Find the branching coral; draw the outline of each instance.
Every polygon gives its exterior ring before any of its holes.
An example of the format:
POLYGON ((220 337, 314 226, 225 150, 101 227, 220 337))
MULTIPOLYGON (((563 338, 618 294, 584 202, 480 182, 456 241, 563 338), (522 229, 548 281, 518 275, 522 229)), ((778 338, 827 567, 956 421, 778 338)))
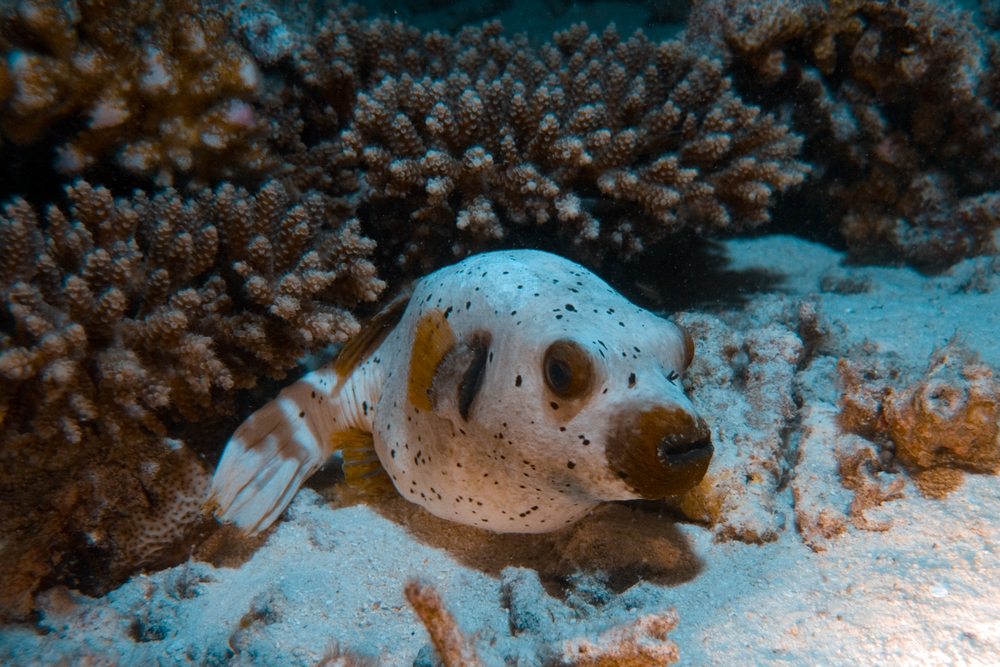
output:
POLYGON ((43 224, 25 201, 15 200, 0 218, 0 246, 6 248, 0 268, 0 295, 5 306, 0 323, 0 471, 3 484, 3 558, 18 565, 4 570, 3 612, 24 615, 30 608, 31 592, 45 576, 72 576, 81 553, 103 552, 111 564, 88 584, 117 579, 135 566, 155 560, 197 521, 207 476, 193 452, 180 440, 191 433, 190 422, 231 414, 237 390, 253 387, 259 377, 281 378, 306 353, 355 333, 359 327, 347 308, 376 297, 383 287, 366 258, 374 245, 359 234, 356 220, 337 224, 325 198, 315 194, 294 206, 280 185, 268 184, 253 196, 226 185, 187 202, 170 189, 151 199, 140 193, 130 200, 113 200, 109 192, 82 182, 68 189, 72 215, 50 206, 43 224))
POLYGON ((200 0, 168 0, 164 2, 73 2, 76 12, 69 14, 61 3, 50 0, 26 0, 4 14, 0 36, 0 52, 6 59, 6 74, 0 74, 0 100, 9 89, 8 103, 0 108, 0 130, 9 141, 25 144, 36 142, 48 133, 64 134, 63 124, 76 134, 57 150, 56 168, 64 174, 76 174, 110 156, 124 171, 156 180, 161 186, 173 183, 176 175, 197 176, 208 182, 246 172, 261 174, 274 166, 260 139, 256 115, 250 103, 257 94, 260 78, 257 65, 230 32, 226 19, 219 12, 206 11, 200 0))
POLYGON ((688 38, 729 59, 738 90, 755 90, 751 98, 767 99, 794 120, 793 127, 806 135, 803 156, 821 169, 816 203, 838 222, 854 253, 863 256, 899 256, 928 267, 946 265, 959 258, 997 250, 992 232, 1000 226, 1000 112, 997 108, 997 46, 956 10, 926 0, 876 2, 864 0, 786 0, 765 5, 741 0, 715 0, 700 4, 692 15, 688 38))
MULTIPOLYGON (((508 41, 496 23, 462 31, 455 39, 432 32, 420 43, 406 31, 386 31, 386 55, 370 65, 377 68, 372 87, 360 92, 350 129, 343 134, 344 149, 362 163, 373 215, 400 227, 395 233, 404 256, 417 254, 420 240, 452 239, 459 254, 506 234, 509 222, 539 224, 552 220, 586 253, 607 245, 625 257, 683 227, 708 231, 745 228, 766 221, 773 196, 802 181, 808 167, 795 160, 800 140, 772 117, 734 96, 719 61, 697 57, 680 42, 650 43, 640 32, 624 41, 612 27, 597 36, 581 24, 556 35, 553 42, 534 50, 520 36, 508 41)), ((343 87, 360 69, 347 64, 355 50, 348 36, 335 41, 342 52, 339 68, 325 68, 325 76, 343 87)))

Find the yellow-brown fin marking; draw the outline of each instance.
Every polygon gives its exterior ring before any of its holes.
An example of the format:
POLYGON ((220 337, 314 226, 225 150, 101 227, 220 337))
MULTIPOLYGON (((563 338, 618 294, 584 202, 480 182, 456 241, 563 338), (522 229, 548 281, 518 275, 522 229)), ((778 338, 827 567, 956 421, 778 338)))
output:
POLYGON ((378 348, 389 333, 393 330, 400 320, 409 302, 410 293, 408 291, 400 295, 362 327, 358 334, 349 339, 340 350, 334 363, 334 370, 339 378, 346 378, 378 348))
POLYGON ((387 477, 374 448, 373 436, 369 433, 356 428, 330 434, 331 449, 341 451, 344 462, 343 467, 347 483, 353 487, 372 490, 379 489, 385 486, 385 481, 379 478, 387 477))
POLYGON ((455 344, 455 336, 447 320, 442 312, 436 308, 427 312, 417 324, 410 361, 410 370, 408 388, 408 399, 414 407, 431 411, 433 407, 433 398, 431 392, 433 378, 440 363, 455 344))

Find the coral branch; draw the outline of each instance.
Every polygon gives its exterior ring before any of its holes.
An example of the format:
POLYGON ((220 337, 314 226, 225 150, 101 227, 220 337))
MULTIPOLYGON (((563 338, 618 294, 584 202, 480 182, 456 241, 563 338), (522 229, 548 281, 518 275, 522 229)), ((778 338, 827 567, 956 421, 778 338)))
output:
POLYGON ((450 613, 446 610, 438 593, 433 587, 414 581, 408 581, 404 588, 404 594, 425 627, 438 654, 445 667, 482 667, 482 663, 476 653, 474 645, 464 637, 450 613))

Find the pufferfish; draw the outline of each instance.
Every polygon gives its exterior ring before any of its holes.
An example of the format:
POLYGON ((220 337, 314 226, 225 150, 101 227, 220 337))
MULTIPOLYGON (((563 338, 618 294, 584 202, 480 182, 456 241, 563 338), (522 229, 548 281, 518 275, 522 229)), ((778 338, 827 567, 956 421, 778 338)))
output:
POLYGON ((661 498, 685 492, 702 479, 713 453, 710 430, 683 391, 680 379, 695 354, 693 340, 681 327, 634 305, 581 265, 542 251, 520 250, 480 254, 426 276, 416 284, 408 299, 398 299, 344 346, 333 361, 301 378, 248 418, 230 439, 215 473, 207 505, 222 522, 230 522, 252 535, 275 522, 301 486, 335 451, 341 451, 348 483, 359 484, 385 472, 401 495, 442 519, 501 532, 537 533, 555 530, 581 518, 602 501, 661 498))

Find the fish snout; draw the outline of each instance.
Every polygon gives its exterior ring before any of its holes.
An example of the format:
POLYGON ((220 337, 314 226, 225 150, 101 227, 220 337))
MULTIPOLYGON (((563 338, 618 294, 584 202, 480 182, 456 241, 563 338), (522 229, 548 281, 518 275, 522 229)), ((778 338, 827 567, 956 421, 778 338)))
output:
POLYGON ((679 406, 657 406, 650 409, 623 412, 612 426, 606 452, 609 467, 637 496, 648 499, 656 499, 683 493, 696 485, 704 477, 714 452, 709 427, 701 417, 679 406))

